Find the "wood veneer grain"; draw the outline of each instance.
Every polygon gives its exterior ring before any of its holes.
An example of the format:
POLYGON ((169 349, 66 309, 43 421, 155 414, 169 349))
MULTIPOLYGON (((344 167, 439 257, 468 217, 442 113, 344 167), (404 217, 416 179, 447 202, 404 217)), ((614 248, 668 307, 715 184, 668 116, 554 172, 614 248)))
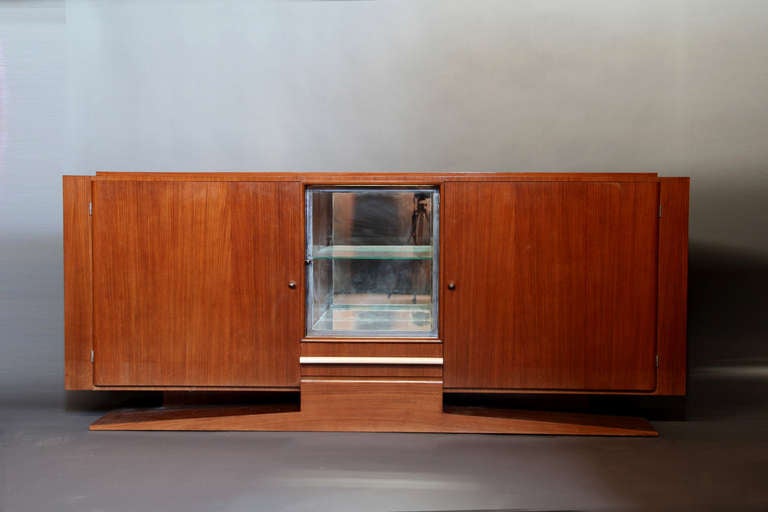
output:
POLYGON ((365 172, 204 172, 182 173, 99 171, 93 179, 99 181, 121 180, 158 181, 300 181, 308 185, 376 185, 407 184, 436 185, 448 181, 501 181, 566 182, 655 182, 659 180, 656 173, 568 173, 544 172, 365 172))
POLYGON ((324 364, 320 365, 308 364, 301 364, 301 373, 302 377, 339 377, 343 376, 350 377, 442 377, 443 374, 442 365, 402 365, 390 364, 384 365, 370 364, 366 365, 344 364, 324 364))
POLYGON ((93 317, 91 251, 91 218, 89 214, 89 203, 91 199, 91 176, 63 176, 63 243, 64 265, 64 296, 65 390, 87 390, 93 388, 93 369, 90 359, 93 342, 93 317))
POLYGON ((662 210, 659 229, 658 308, 658 347, 659 361, 657 395, 686 395, 686 345, 688 249, 689 178, 662 178, 660 182, 660 202, 662 210))
POLYGON ((655 385, 656 246, 657 242, 657 183, 527 183, 475 182, 471 183, 446 183, 442 213, 444 229, 444 278, 441 289, 446 388, 535 389, 625 391, 652 390, 655 385))
POLYGON ((374 341, 352 342, 338 340, 334 342, 301 342, 301 356, 324 356, 357 357, 442 357, 442 343, 434 343, 386 341, 374 341))
POLYGON ((656 334, 657 288, 656 284, 658 240, 658 184, 628 184, 590 184, 586 186, 585 223, 586 257, 586 292, 583 298, 583 305, 586 311, 584 344, 584 389, 607 390, 637 390, 652 391, 656 386, 656 334))
POLYGON ((230 386, 289 387, 298 385, 299 373, 298 359, 303 319, 303 196, 300 182, 194 182, 96 181, 93 185, 93 236, 95 335, 95 383, 100 386, 230 386), (288 287, 289 280, 298 283, 294 289, 288 287))
POLYGON ((549 412, 504 410, 481 408, 454 408, 444 411, 442 404, 442 383, 438 380, 404 380, 400 381, 369 379, 303 379, 301 386, 301 406, 298 412, 292 404, 241 407, 166 409, 109 413, 91 425, 91 430, 243 430, 399 432, 501 433, 563 435, 597 435, 654 436, 659 435, 648 422, 639 418, 549 412))

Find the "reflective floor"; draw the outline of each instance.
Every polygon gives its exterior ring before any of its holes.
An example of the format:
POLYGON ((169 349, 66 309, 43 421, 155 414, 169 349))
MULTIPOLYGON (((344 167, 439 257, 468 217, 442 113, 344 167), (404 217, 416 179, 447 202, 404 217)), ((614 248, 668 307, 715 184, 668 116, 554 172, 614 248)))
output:
POLYGON ((213 433, 87 432, 87 427, 100 413, 66 410, 59 406, 6 407, 0 416, 2 428, 0 511, 283 511, 614 510, 768 510, 768 383, 762 374, 713 374, 694 378, 687 421, 654 421, 662 436, 657 439, 591 438, 532 436, 311 433, 213 433))

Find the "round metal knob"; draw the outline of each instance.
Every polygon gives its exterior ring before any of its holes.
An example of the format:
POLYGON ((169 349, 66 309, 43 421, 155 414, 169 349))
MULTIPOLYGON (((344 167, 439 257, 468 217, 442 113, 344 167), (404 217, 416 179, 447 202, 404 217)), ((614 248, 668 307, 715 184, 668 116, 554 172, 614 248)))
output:
POLYGON ((288 283, 288 287, 291 289, 295 289, 296 287, 296 282, 294 281, 289 281, 288 283))
POLYGON ((447 286, 449 290, 455 290, 456 287, 455 282, 451 281, 449 281, 447 286))

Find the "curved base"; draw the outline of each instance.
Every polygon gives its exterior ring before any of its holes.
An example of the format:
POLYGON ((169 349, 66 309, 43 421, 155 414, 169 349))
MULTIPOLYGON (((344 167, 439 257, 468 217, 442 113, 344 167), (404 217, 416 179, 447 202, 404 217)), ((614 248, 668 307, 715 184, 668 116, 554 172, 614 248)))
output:
POLYGON ((331 431, 531 434, 560 435, 639 436, 650 437, 659 436, 647 420, 640 418, 554 412, 510 410, 469 407, 442 409, 442 380, 343 379, 303 379, 301 385, 301 407, 279 405, 224 407, 168 408, 111 412, 92 424, 90 430, 174 430, 197 431, 331 431))

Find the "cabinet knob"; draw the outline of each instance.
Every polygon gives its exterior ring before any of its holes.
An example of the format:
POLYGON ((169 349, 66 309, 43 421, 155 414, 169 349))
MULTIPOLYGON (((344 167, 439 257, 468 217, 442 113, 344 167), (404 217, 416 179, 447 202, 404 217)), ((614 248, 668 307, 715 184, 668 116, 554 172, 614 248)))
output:
POLYGON ((449 290, 455 290, 456 286, 454 281, 449 281, 447 286, 449 290))
POLYGON ((288 287, 291 289, 295 289, 296 287, 296 282, 291 280, 291 281, 288 282, 288 287))

